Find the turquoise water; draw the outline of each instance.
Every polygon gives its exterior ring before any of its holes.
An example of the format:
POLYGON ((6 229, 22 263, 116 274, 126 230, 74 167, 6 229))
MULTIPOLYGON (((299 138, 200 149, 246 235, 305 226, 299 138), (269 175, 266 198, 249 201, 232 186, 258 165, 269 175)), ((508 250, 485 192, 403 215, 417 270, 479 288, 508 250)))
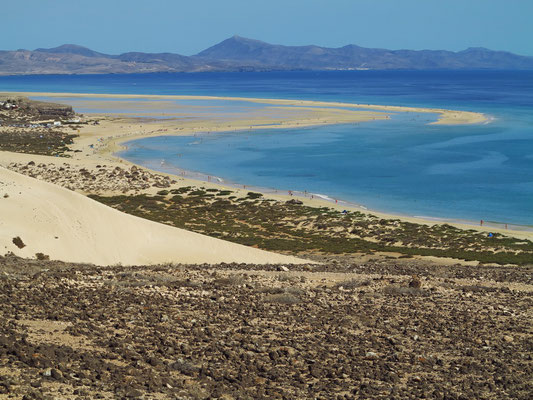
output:
POLYGON ((217 176, 227 181, 283 190, 296 190, 318 193, 360 204, 372 209, 400 214, 457 219, 495 221, 512 224, 533 225, 533 72, 413 72, 344 71, 340 72, 309 72, 178 74, 64 77, 0 77, 0 90, 113 93, 209 95, 300 99, 447 108, 483 112, 495 119, 489 124, 466 126, 444 126, 426 125, 434 116, 396 113, 390 121, 289 130, 268 130, 251 132, 206 134, 195 137, 160 137, 135 141, 122 156, 140 164, 162 169, 179 168, 217 176))
POLYGON ((508 135, 501 119, 491 124, 465 128, 425 125, 427 115, 413 121, 411 116, 397 115, 391 120, 361 124, 356 126, 342 125, 293 130, 277 130, 254 132, 205 134, 194 137, 161 137, 138 140, 129 144, 129 149, 120 155, 141 165, 151 161, 152 168, 165 159, 165 169, 171 166, 216 176, 235 182, 265 187, 325 194, 333 198, 348 200, 375 210, 411 215, 474 220, 482 219, 515 224, 533 224, 533 194, 532 149, 520 134, 508 135))

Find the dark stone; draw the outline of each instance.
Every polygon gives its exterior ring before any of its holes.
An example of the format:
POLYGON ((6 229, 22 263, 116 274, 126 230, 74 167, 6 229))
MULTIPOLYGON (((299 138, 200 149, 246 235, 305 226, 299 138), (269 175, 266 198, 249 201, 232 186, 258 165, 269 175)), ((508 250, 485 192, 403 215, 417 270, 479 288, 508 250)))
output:
POLYGON ((297 199, 292 199, 287 201, 286 200, 286 204, 299 205, 303 205, 303 202, 297 199))

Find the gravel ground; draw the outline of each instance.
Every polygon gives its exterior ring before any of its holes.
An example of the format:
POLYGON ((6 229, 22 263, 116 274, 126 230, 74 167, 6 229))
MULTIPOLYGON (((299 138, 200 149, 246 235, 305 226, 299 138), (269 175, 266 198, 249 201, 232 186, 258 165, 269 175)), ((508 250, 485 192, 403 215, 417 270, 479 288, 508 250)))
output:
POLYGON ((0 398, 49 399, 137 398, 154 399, 404 399, 529 399, 533 389, 531 268, 436 266, 413 260, 350 264, 348 258, 327 258, 325 265, 299 267, 228 265, 102 267, 4 257, 0 263, 0 398))

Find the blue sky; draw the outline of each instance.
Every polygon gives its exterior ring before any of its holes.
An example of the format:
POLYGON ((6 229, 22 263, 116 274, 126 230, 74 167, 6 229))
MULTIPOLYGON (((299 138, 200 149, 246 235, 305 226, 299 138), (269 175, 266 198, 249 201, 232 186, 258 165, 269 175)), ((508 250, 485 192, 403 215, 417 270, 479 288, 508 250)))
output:
POLYGON ((278 44, 295 45, 315 44, 328 47, 339 47, 347 44, 394 49, 443 49, 456 51, 478 46, 533 56, 533 0, 186 0, 86 0, 25 0, 2 2, 0 9, 0 49, 7 50, 53 47, 66 43, 80 44, 105 53, 116 54, 127 51, 170 52, 191 55, 235 34, 278 44))

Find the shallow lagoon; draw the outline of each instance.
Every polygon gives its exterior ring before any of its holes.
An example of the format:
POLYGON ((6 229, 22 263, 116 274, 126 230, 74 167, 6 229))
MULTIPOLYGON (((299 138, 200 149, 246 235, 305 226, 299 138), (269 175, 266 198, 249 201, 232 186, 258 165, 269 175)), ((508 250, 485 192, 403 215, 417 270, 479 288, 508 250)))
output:
POLYGON ((219 176, 226 180, 266 187, 317 192, 362 204, 370 208, 402 214, 465 219, 475 221, 479 219, 533 225, 533 71, 353 71, 295 72, 104 75, 74 76, 26 76, 0 77, 0 89, 16 91, 195 95, 278 98, 459 109, 487 113, 496 119, 491 124, 474 126, 429 126, 421 120, 429 116, 398 115, 390 121, 366 123, 355 126, 332 126, 307 129, 214 134, 195 137, 151 138, 132 146, 126 157, 159 168, 163 157, 168 168, 178 167, 219 176))
POLYGON ((501 119, 487 125, 446 127, 426 124, 432 119, 429 115, 397 114, 389 121, 370 122, 357 125, 343 125, 301 129, 202 134, 192 137, 160 137, 143 139, 131 142, 121 156, 131 161, 158 169, 173 167, 217 176, 235 183, 250 184, 261 187, 319 193, 363 205, 371 209, 399 214, 470 220, 484 220, 515 224, 533 224, 533 170, 531 166, 531 140, 516 131, 509 133, 501 119))

